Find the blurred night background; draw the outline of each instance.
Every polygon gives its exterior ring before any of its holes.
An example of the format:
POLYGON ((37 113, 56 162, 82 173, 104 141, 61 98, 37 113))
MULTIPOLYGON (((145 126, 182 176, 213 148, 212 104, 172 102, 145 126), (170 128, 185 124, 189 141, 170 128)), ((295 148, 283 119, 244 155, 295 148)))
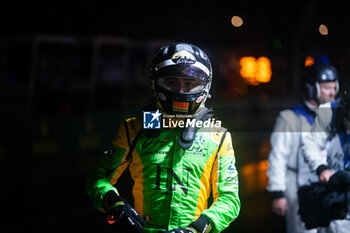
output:
MULTIPOLYGON (((301 72, 306 62, 320 60, 332 63, 337 68, 344 81, 350 73, 350 17, 346 1, 195 1, 130 2, 95 0, 54 0, 50 1, 18 1, 2 2, 0 9, 0 108, 1 119, 0 162, 0 232, 117 232, 106 224, 105 216, 94 208, 85 191, 85 178, 105 149, 113 139, 121 121, 127 117, 138 115, 141 108, 149 102, 148 69, 153 55, 158 48, 172 42, 187 42, 197 45, 207 53, 213 65, 214 77, 209 105, 214 106, 217 115, 232 134, 240 181, 241 213, 225 232, 284 232, 284 220, 271 213, 271 198, 265 190, 267 164, 266 160, 270 149, 269 138, 278 111, 296 104, 301 95, 301 72), (257 64, 260 57, 267 58, 261 69, 269 74, 262 79, 243 74, 244 65, 241 58, 247 58, 257 64)), ((125 197, 131 199, 129 189, 132 182, 124 176, 119 187, 125 197)))

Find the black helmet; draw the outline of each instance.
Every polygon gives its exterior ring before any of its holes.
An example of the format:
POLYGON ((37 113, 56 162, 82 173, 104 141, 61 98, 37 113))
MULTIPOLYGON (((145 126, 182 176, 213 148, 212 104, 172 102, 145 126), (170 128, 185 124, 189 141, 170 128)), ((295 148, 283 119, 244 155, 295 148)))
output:
POLYGON ((339 78, 338 73, 335 67, 329 64, 323 63, 319 62, 321 63, 316 63, 312 65, 305 68, 304 73, 303 75, 305 92, 304 95, 305 99, 309 100, 312 99, 318 101, 320 96, 320 90, 319 83, 324 82, 330 82, 335 81, 336 83, 336 91, 338 94, 339 88, 339 78))
POLYGON ((169 114, 195 114, 204 104, 209 95, 212 79, 212 71, 211 64, 207 55, 199 47, 186 43, 176 43, 162 47, 153 58, 150 70, 150 78, 153 97, 156 107, 169 114), (175 91, 168 87, 166 81, 163 80, 169 77, 174 78, 190 78, 196 81, 196 88, 183 92, 175 91))

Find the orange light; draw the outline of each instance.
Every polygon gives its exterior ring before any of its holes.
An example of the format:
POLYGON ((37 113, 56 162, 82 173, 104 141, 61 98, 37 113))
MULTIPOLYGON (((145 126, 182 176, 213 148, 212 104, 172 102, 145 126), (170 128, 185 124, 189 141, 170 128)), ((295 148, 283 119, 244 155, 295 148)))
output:
POLYGON ((247 78, 253 78, 255 77, 256 69, 256 59, 253 57, 242 57, 240 60, 240 67, 241 65, 240 73, 242 77, 247 78))
POLYGON ((305 67, 307 67, 313 65, 315 62, 313 57, 309 56, 307 58, 306 56, 305 63, 305 67))
POLYGON ((321 35, 325 36, 328 35, 328 27, 326 25, 322 24, 319 26, 319 31, 321 35))
POLYGON ((257 85, 261 83, 266 83, 270 82, 272 73, 271 66, 271 62, 269 58, 265 57, 259 57, 257 60, 255 57, 249 56, 247 57, 242 57, 240 60, 240 74, 244 79, 245 82, 251 85, 257 85))
POLYGON ((231 24, 235 27, 239 27, 243 25, 243 19, 241 17, 237 16, 233 16, 231 19, 231 24))
POLYGON ((259 57, 257 60, 257 67, 256 78, 258 82, 262 83, 266 83, 270 82, 272 73, 271 68, 271 62, 269 58, 265 57, 259 57))

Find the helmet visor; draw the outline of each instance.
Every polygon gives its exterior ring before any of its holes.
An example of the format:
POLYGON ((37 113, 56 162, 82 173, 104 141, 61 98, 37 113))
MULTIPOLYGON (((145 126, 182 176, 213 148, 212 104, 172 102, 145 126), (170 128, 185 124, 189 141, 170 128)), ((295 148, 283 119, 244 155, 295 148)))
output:
POLYGON ((159 85, 167 90, 174 92, 181 93, 194 93, 199 91, 203 89, 204 87, 204 81, 201 79, 194 77, 179 77, 169 76, 165 76, 163 77, 159 77, 158 79, 158 83, 159 85))

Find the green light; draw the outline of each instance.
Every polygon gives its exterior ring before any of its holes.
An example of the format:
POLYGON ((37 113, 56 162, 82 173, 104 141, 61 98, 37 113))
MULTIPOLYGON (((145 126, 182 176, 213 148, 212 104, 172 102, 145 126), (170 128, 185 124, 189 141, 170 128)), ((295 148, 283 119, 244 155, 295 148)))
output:
POLYGON ((274 38, 273 41, 273 48, 276 49, 281 49, 283 45, 282 46, 282 41, 280 39, 276 38, 274 38))

